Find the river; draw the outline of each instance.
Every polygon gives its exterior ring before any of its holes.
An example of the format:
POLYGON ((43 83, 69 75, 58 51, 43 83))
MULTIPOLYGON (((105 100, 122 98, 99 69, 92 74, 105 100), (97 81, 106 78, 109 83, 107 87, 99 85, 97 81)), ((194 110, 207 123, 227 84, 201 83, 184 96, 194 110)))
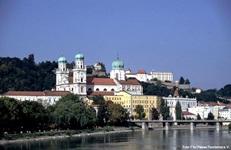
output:
POLYGON ((212 149, 214 150, 221 149, 231 150, 231 134, 228 133, 228 131, 217 131, 214 129, 199 129, 192 131, 188 129, 173 129, 168 131, 162 130, 141 131, 118 133, 99 135, 78 137, 74 137, 62 139, 58 139, 38 141, 33 141, 21 143, 7 144, 3 146, 1 144, 0 149, 5 150, 131 150, 180 150, 196 149, 194 150, 203 149, 209 150, 212 149))

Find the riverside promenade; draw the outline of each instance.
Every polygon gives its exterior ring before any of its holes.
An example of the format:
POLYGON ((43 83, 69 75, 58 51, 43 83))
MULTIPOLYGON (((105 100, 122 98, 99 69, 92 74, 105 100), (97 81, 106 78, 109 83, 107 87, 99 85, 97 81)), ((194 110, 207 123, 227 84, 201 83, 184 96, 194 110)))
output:
POLYGON ((134 120, 129 122, 132 122, 130 123, 141 124, 142 129, 145 130, 149 129, 149 124, 154 123, 158 123, 163 125, 164 128, 165 126, 165 130, 169 130, 171 125, 181 123, 189 123, 190 125, 190 130, 194 130, 197 124, 204 124, 206 125, 211 124, 215 124, 216 126, 216 130, 218 131, 222 129, 223 123, 231 123, 231 120, 134 120))

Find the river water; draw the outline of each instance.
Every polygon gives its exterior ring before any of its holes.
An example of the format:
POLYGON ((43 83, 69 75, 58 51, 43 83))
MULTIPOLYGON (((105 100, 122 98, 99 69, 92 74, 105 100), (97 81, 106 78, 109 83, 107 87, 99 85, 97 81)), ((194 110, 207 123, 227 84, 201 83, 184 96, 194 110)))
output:
POLYGON ((221 149, 231 150, 231 134, 228 133, 228 131, 219 131, 219 132, 214 129, 199 129, 192 131, 188 129, 173 129, 168 131, 162 130, 140 131, 131 132, 115 133, 109 134, 88 136, 67 138, 63 139, 55 139, 51 140, 35 141, 20 143, 8 144, 0 147, 0 149, 7 150, 181 150, 196 149, 194 150, 203 149, 209 150, 212 149, 214 150, 221 149))

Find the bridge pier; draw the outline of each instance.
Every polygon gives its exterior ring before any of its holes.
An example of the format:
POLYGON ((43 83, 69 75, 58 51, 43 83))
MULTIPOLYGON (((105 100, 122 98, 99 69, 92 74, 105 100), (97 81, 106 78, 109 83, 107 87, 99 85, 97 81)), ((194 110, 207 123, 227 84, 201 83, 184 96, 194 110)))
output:
POLYGON ((219 131, 221 130, 222 126, 222 122, 216 122, 216 130, 219 131))
POLYGON ((148 123, 146 122, 142 122, 142 129, 144 130, 148 130, 149 126, 148 128, 148 123))
POLYGON ((190 123, 190 130, 193 131, 194 129, 195 123, 191 122, 190 123))
POLYGON ((169 123, 167 122, 165 122, 165 130, 169 130, 169 123))

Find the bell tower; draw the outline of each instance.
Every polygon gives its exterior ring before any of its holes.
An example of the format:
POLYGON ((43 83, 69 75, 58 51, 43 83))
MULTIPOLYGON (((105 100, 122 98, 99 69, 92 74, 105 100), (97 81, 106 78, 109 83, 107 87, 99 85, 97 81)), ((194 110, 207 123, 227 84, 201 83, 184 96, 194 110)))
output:
POLYGON ((76 94, 80 95, 80 97, 85 99, 87 94, 86 91, 86 67, 84 63, 84 58, 83 54, 79 53, 75 56, 75 65, 73 69, 73 93, 76 94))

